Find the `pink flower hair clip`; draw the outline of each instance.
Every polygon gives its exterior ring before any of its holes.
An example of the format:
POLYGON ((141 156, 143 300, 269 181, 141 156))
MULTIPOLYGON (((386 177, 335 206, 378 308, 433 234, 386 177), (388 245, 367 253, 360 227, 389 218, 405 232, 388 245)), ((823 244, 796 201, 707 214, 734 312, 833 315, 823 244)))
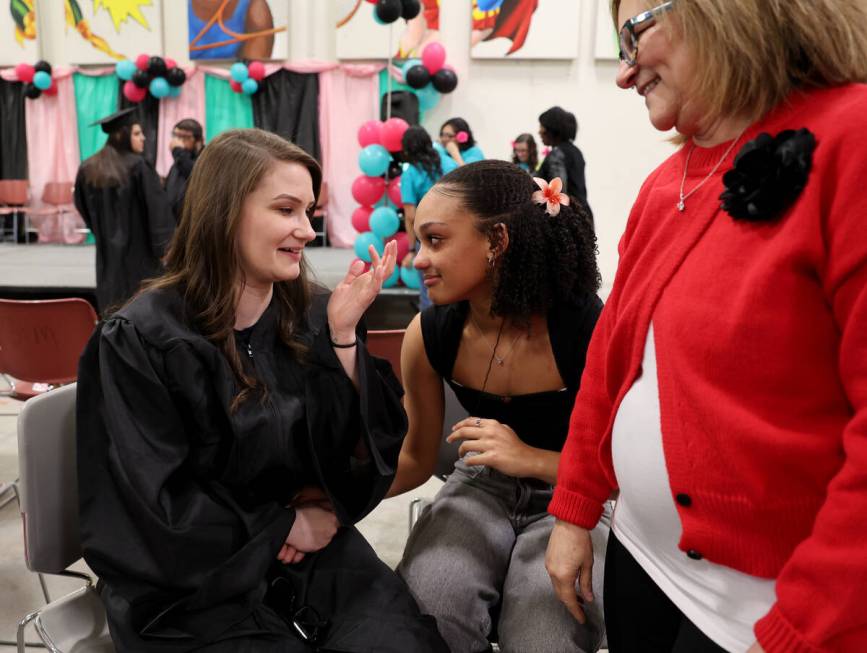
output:
POLYGON ((456 141, 461 144, 467 143, 469 139, 469 134, 465 131, 459 131, 455 137, 456 141))
POLYGON ((549 183, 539 177, 534 177, 535 183, 539 186, 540 190, 534 192, 531 197, 532 201, 538 204, 547 204, 546 211, 550 216, 556 216, 559 214, 561 205, 569 206, 570 202, 569 196, 562 192, 562 180, 557 176, 549 183))
POLYGON ((517 143, 517 141, 513 140, 510 143, 511 149, 512 147, 513 151, 517 143))

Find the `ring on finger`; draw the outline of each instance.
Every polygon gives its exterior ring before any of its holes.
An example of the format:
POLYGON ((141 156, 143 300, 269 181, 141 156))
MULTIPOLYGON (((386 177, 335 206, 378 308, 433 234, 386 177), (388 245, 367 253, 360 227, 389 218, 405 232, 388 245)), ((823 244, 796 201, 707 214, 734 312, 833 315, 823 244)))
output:
POLYGON ((477 418, 479 417, 475 418, 475 427, 480 428, 481 426, 481 418, 477 418))

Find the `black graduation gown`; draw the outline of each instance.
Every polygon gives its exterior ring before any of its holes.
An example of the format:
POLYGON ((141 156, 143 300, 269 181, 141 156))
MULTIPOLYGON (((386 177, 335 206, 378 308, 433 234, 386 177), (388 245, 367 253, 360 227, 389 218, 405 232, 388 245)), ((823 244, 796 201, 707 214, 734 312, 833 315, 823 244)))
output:
POLYGON ((84 172, 91 159, 84 162, 78 172, 75 185, 74 201, 76 208, 94 235, 96 243, 96 296, 99 309, 103 311, 130 298, 137 290, 144 279, 158 276, 161 270, 160 260, 173 234, 175 222, 165 193, 155 169, 140 156, 133 153, 124 153, 123 158, 129 174, 123 184, 113 187, 97 188, 86 182, 84 172))
POLYGON ((176 221, 180 219, 187 183, 195 163, 200 153, 195 152, 181 147, 175 147, 172 151, 174 162, 165 180, 165 190, 168 197, 168 201, 176 221))
POLYGON ((98 327, 81 358, 78 386, 77 429, 81 537, 85 560, 99 577, 113 641, 120 651, 314 651, 293 632, 292 618, 311 620, 309 606, 330 623, 321 651, 446 651, 432 617, 422 616, 401 579, 383 564, 352 525, 377 505, 390 487, 407 424, 400 401, 401 389, 387 362, 370 357, 361 341, 358 350, 360 393, 354 388, 329 344, 324 294, 316 295, 303 335, 308 347, 305 364, 299 363, 277 337, 278 306, 273 302, 248 335, 252 357, 246 360, 269 391, 267 400, 249 399, 234 414, 229 408, 238 388, 224 355, 189 324, 179 292, 153 289, 141 295, 98 327), (294 510, 284 507, 297 490, 312 483, 325 489, 343 526, 328 546, 295 565, 284 565, 275 559, 294 522, 294 510), (362 465, 351 455, 361 437, 371 454, 362 465))

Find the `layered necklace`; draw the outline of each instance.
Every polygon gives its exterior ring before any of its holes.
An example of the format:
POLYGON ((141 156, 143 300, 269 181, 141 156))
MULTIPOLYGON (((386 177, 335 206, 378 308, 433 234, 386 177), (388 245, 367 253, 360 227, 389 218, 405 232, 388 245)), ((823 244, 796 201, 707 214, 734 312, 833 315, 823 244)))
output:
POLYGON ((689 164, 692 154, 696 146, 694 141, 693 141, 685 162, 679 193, 679 200, 676 205, 677 211, 684 212, 686 207, 685 202, 688 198, 701 188, 717 171, 726 159, 745 132, 746 126, 727 148, 720 159, 707 175, 695 186, 687 192, 684 192, 685 182, 687 177, 689 164))

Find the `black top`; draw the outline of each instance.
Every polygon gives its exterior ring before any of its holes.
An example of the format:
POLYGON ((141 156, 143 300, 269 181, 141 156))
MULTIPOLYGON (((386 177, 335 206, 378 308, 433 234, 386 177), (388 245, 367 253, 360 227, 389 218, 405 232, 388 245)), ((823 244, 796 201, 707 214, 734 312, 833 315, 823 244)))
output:
POLYGON ((464 409, 473 416, 496 420, 513 428, 522 441, 534 447, 555 451, 561 451, 568 432, 569 420, 583 371, 587 347, 603 303, 594 295, 587 295, 582 302, 552 309, 547 316, 549 337, 559 374, 567 386, 561 390, 509 396, 496 395, 458 384, 451 378, 469 308, 468 302, 441 306, 431 306, 422 313, 421 324, 425 350, 432 367, 450 386, 464 409))
POLYGON ((172 151, 174 162, 165 180, 165 190, 168 197, 168 201, 177 222, 180 218, 187 184, 195 163, 201 152, 197 152, 181 147, 175 147, 172 151))
POLYGON ((96 242, 96 293, 99 309, 103 311, 130 298, 137 290, 144 279, 157 276, 161 269, 160 260, 173 234, 175 222, 157 174, 153 167, 140 156, 133 153, 122 155, 128 172, 123 183, 114 187, 98 188, 86 183, 84 171, 93 159, 86 160, 80 168, 75 183, 74 204, 93 234, 96 242))
POLYGON ((585 177, 585 163, 581 150, 570 141, 563 141, 552 148, 540 166, 535 176, 542 178, 549 182, 556 177, 562 178, 564 192, 581 200, 592 218, 592 212, 588 204, 585 177))
MULTIPOLYGON (((224 355, 189 322, 180 293, 170 290, 150 290, 100 324, 87 346, 79 367, 77 422, 81 538, 85 560, 105 585, 102 593, 114 636, 143 651, 143 638, 186 638, 207 641, 251 614, 259 614, 269 574, 275 573, 276 556, 293 523, 295 511, 284 506, 303 485, 314 484, 325 489, 342 524, 352 524, 368 513, 384 496, 391 483, 407 424, 400 400, 401 388, 387 362, 371 357, 360 340, 358 350, 359 392, 345 373, 329 343, 326 313, 327 294, 317 295, 300 336, 309 349, 301 363, 277 336, 279 306, 273 302, 254 327, 235 336, 242 341, 242 361, 267 388, 267 399, 252 397, 233 413, 230 407, 239 387, 224 355), (352 454, 361 437, 370 452, 370 461, 362 465, 352 454)), ((305 581, 312 583, 318 578, 302 565, 305 581)), ((335 578, 326 574, 321 581, 331 588, 335 578)))

